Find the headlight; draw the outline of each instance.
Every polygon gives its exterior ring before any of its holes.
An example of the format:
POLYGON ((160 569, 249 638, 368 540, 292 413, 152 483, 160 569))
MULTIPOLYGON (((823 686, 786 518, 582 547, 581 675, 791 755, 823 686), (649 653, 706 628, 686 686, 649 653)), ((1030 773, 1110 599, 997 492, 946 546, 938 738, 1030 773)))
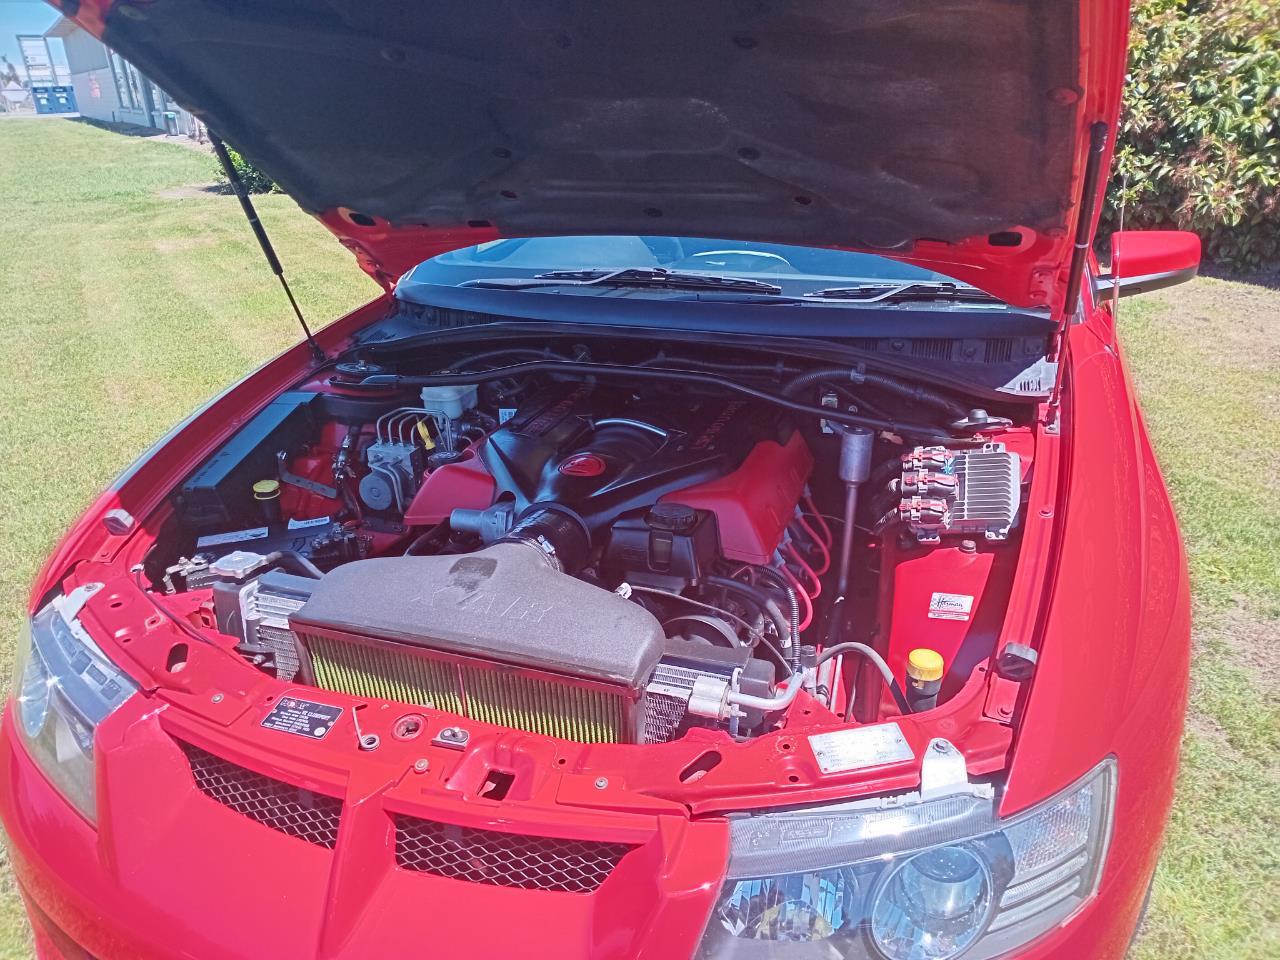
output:
POLYGON ((88 584, 63 597, 57 597, 35 614, 21 637, 14 675, 14 697, 19 731, 29 753, 57 789, 91 821, 96 820, 94 737, 97 726, 138 689, 131 679, 110 661, 84 630, 77 617, 85 601, 100 585, 88 584))
POLYGON ((731 823, 732 842, 728 878, 711 917, 699 955, 702 960, 955 960, 986 960, 1013 950, 1069 919, 1096 892, 1109 839, 1116 777, 1114 760, 1108 759, 1067 790, 1020 815, 1001 821, 995 815, 994 800, 979 793, 961 793, 921 802, 917 797, 869 801, 746 817, 731 823))

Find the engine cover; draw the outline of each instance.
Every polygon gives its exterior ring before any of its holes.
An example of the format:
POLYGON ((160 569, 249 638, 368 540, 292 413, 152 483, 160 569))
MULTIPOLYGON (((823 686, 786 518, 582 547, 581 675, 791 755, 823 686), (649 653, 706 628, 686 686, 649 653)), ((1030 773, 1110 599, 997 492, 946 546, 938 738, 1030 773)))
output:
POLYGON ((794 432, 789 422, 775 411, 743 401, 705 400, 679 405, 637 401, 623 391, 579 384, 564 386, 522 406, 515 417, 488 438, 480 455, 500 490, 514 497, 517 515, 530 504, 553 502, 573 509, 591 530, 600 529, 627 511, 650 506, 666 493, 736 470, 759 439, 783 440, 794 432))
MULTIPOLYGON (((513 418, 486 438, 474 459, 454 468, 457 475, 485 473, 493 485, 471 484, 451 503, 426 502, 427 497, 462 489, 451 477, 429 478, 405 519, 417 523, 448 517, 453 506, 475 510, 482 507, 469 492, 473 486, 485 496, 510 503, 507 524, 536 505, 554 504, 577 517, 595 541, 616 519, 664 500, 681 503, 687 490, 693 505, 716 514, 722 530, 729 532, 728 557, 766 563, 790 517, 812 465, 812 456, 787 415, 771 405, 736 400, 688 398, 677 403, 640 399, 625 391, 586 384, 565 384, 523 404, 513 418)), ((486 539, 497 539, 504 528, 500 522, 486 539)))

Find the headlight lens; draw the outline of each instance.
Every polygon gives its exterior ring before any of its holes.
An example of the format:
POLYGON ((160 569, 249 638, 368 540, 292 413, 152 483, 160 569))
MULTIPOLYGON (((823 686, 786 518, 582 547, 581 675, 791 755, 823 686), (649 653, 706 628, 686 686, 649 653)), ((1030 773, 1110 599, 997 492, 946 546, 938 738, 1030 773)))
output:
POLYGON ((976 794, 957 794, 925 802, 914 798, 878 800, 747 817, 733 821, 729 873, 698 955, 705 960, 756 958, 764 960, 987 960, 1013 950, 1065 921, 1096 892, 1109 839, 1116 777, 1114 760, 1108 759, 1067 790, 1030 810, 1003 821, 996 818, 993 799, 976 794))
POLYGON ((91 821, 96 821, 94 738, 97 726, 138 689, 131 679, 113 663, 91 639, 78 620, 79 610, 100 585, 88 584, 63 597, 57 597, 34 614, 19 644, 20 663, 16 664, 14 698, 21 736, 32 758, 64 796, 91 821))
POLYGON ((980 854, 962 845, 952 845, 924 851, 907 858, 888 871, 884 882, 871 907, 870 930, 873 942, 882 955, 891 960, 949 960, 968 948, 981 933, 990 917, 994 902, 990 867, 980 854))

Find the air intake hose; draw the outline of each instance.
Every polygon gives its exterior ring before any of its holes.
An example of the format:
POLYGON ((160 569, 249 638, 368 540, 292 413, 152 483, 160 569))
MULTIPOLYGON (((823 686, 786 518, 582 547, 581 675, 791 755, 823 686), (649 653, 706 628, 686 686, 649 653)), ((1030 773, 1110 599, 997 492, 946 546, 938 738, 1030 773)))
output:
POLYGON ((567 574, 577 574, 586 564, 590 549, 590 537, 586 525, 572 510, 555 503, 538 503, 530 506, 499 542, 527 544, 539 549, 553 566, 567 574))

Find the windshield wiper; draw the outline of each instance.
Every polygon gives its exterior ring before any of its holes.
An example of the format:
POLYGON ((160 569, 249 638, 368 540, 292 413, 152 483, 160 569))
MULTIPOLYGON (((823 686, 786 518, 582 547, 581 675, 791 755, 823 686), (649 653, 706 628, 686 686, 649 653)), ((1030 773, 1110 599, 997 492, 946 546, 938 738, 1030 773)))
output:
POLYGON ((1000 299, 974 287, 950 282, 910 282, 901 284, 865 284, 847 287, 834 287, 803 294, 803 298, 807 298, 863 304, 881 304, 912 301, 939 301, 1002 304, 1000 299))
POLYGON ((781 287, 761 281, 735 277, 727 277, 670 271, 662 268, 629 268, 618 270, 562 270, 543 273, 531 278, 485 278, 468 281, 458 285, 464 287, 523 289, 552 286, 577 286, 626 287, 681 290, 730 291, 772 295, 781 294, 781 287))

